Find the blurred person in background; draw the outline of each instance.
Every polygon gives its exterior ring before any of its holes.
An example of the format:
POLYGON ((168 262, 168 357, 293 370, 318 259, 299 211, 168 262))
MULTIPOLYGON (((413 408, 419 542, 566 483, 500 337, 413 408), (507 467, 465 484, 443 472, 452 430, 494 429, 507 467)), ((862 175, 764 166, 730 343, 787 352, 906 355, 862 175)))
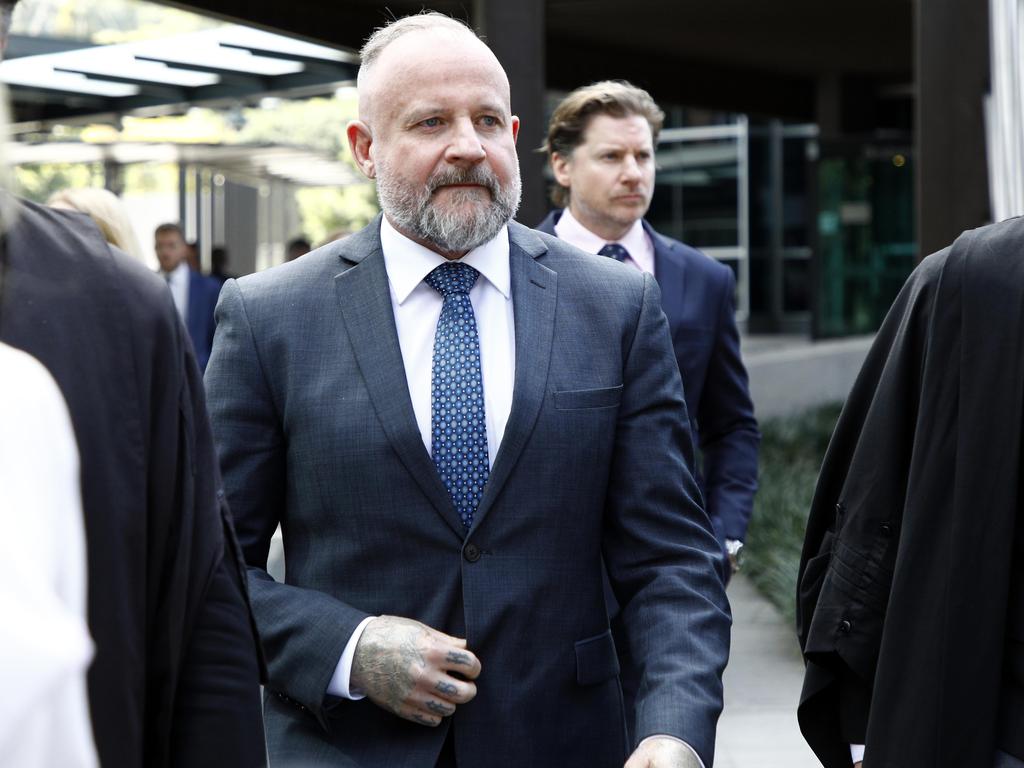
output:
POLYGON ((200 369, 204 372, 209 359, 215 328, 214 313, 221 286, 217 280, 203 275, 190 266, 188 258, 189 248, 180 225, 166 222, 155 229, 155 249, 159 265, 159 271, 169 287, 177 310, 188 330, 200 369))
MULTIPOLYGON (((56 383, 67 406, 80 458, 79 484, 86 541, 88 627, 96 648, 87 678, 93 736, 100 764, 117 768, 247 768, 265 763, 259 689, 261 661, 253 630, 239 553, 220 485, 201 378, 192 349, 163 280, 110 245, 88 216, 20 201, 0 191, 0 341, 39 360, 56 383)), ((22 480, 39 493, 60 479, 39 465, 22 480)), ((13 633, 29 617, 6 614, 0 633, 13 633)), ((5 687, 4 692, 18 708, 30 706, 5 687)), ((41 702, 30 713, 45 718, 52 712, 41 702)), ((0 3, 0 20, 9 20, 11 3, 0 3)), ((31 547, 33 542, 16 542, 5 528, 6 543, 31 547)), ((74 696, 69 677, 61 680, 67 697, 74 696)), ((50 731, 52 740, 69 738, 66 733, 50 731)), ((3 666, 22 660, 2 657, 3 666)))
POLYGON ((759 433, 740 350, 734 303, 735 280, 731 269, 690 246, 657 233, 645 219, 655 188, 655 146, 665 115, 646 91, 621 81, 606 81, 579 88, 564 98, 551 116, 545 148, 556 182, 552 196, 558 207, 537 228, 589 252, 613 258, 654 276, 660 288, 662 308, 668 318, 693 434, 697 439, 701 460, 697 474, 707 510, 723 550, 723 572, 726 579, 739 567, 739 559, 757 490, 759 433))
POLYGON ((0 342, 0 517, 0 616, 0 690, 0 763, 21 768, 92 768, 98 764, 89 715, 86 674, 94 650, 86 622, 86 549, 79 483, 79 456, 67 408, 58 388, 44 367, 31 356, 0 342))
POLYGON ((311 245, 308 239, 304 237, 298 237, 288 242, 286 249, 286 262, 292 261, 311 251, 311 245))
POLYGON ((233 279, 237 276, 227 272, 227 267, 229 260, 228 252, 225 246, 216 246, 211 249, 211 269, 210 278, 214 280, 221 286, 229 279, 233 279))
POLYGON ((202 267, 200 257, 199 240, 185 241, 186 252, 185 250, 185 260, 192 271, 198 274, 202 274, 202 267))
POLYGON ((65 189, 54 193, 47 202, 48 206, 82 212, 90 216, 99 228, 107 242, 129 255, 141 261, 145 261, 145 256, 133 230, 128 212, 123 203, 116 195, 106 189, 86 187, 65 189))

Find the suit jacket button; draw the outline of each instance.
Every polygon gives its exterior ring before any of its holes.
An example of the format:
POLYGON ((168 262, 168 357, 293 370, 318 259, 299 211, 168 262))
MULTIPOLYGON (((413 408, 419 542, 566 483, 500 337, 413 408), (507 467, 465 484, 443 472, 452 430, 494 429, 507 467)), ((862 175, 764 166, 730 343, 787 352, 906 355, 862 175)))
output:
POLYGON ((463 553, 464 557, 468 562, 473 563, 477 562, 481 556, 481 550, 473 543, 468 543, 464 548, 463 553))
POLYGON ((893 532, 893 528, 891 523, 887 521, 880 523, 880 531, 883 535, 887 537, 891 536, 893 532))
POLYGON ((843 635, 847 635, 851 632, 852 628, 851 622, 847 620, 842 620, 838 626, 838 630, 839 634, 843 635))

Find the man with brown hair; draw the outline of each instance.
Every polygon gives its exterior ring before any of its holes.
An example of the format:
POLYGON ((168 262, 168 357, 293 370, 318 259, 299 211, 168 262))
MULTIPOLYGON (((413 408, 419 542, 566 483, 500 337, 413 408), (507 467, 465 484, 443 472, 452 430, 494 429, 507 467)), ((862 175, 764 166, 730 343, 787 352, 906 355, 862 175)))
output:
POLYGON ((739 353, 739 339, 734 317, 734 276, 730 269, 691 247, 657 233, 644 218, 653 197, 655 173, 654 149, 665 116, 647 92, 623 81, 604 81, 574 90, 557 106, 551 119, 545 146, 556 181, 552 198, 563 209, 554 211, 537 227, 589 252, 612 257, 654 276, 662 292, 662 307, 668 319, 691 422, 704 462, 698 477, 717 536, 730 561, 726 576, 737 568, 757 486, 757 454, 760 437, 748 389, 747 375, 739 353))

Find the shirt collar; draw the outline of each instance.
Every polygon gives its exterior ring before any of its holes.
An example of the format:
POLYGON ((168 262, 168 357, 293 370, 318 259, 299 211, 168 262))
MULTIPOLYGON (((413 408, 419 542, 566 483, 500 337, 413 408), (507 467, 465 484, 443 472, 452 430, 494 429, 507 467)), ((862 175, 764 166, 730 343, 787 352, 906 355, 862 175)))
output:
POLYGON ((628 231, 621 239, 614 241, 608 241, 592 232, 579 222, 572 214, 569 208, 565 208, 555 227, 556 235, 560 238, 581 249, 596 255, 608 242, 615 242, 623 246, 634 259, 649 250, 647 235, 643 228, 642 219, 637 219, 628 231))
POLYGON ((161 269, 161 274, 165 275, 167 279, 177 283, 188 277, 187 276, 190 268, 186 260, 182 260, 174 269, 169 272, 163 272, 161 269))
MULTIPOLYGON (((384 215, 381 222, 380 238, 386 269, 397 302, 400 306, 432 270, 449 261, 439 254, 413 241, 396 230, 384 215)), ((472 250, 458 261, 473 267, 508 300, 511 293, 509 254, 510 250, 507 224, 489 241, 472 250)))

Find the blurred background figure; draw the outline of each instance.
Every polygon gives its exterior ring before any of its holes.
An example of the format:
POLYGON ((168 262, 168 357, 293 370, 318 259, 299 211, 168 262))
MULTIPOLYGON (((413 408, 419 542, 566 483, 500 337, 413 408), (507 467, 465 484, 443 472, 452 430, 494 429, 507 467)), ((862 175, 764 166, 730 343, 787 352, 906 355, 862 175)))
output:
POLYGON ((88 707, 86 673, 94 652, 86 621, 86 553, 79 484, 79 457, 67 407, 56 384, 43 366, 29 355, 0 342, 0 469, 0 525, 5 534, 0 538, 0 613, 5 617, 0 634, 0 684, 5 694, 0 701, 0 753, 3 764, 23 768, 91 768, 98 765, 88 707))
POLYGON ((226 272, 229 259, 227 248, 223 246, 216 246, 211 249, 211 270, 210 277, 216 281, 220 286, 227 280, 238 276, 226 272))
POLYGON ((292 261, 311 251, 311 245, 309 240, 304 237, 299 237, 292 240, 287 244, 286 251, 286 261, 292 261))
POLYGON ((215 326, 214 314, 221 283, 200 273, 190 266, 188 254, 190 248, 179 225, 167 222, 157 227, 155 233, 155 250, 160 267, 159 272, 170 288, 177 310, 188 330, 200 369, 204 372, 211 352, 215 326))
POLYGON ((92 187, 63 189, 53 194, 47 202, 52 207, 78 211, 89 215, 97 225, 107 241, 127 254, 141 261, 146 259, 132 228, 128 212, 120 199, 109 190, 92 187))
POLYGON ((200 251, 198 239, 190 241, 185 241, 186 252, 185 253, 185 258, 190 268, 193 272, 200 273, 202 272, 201 266, 200 251))

